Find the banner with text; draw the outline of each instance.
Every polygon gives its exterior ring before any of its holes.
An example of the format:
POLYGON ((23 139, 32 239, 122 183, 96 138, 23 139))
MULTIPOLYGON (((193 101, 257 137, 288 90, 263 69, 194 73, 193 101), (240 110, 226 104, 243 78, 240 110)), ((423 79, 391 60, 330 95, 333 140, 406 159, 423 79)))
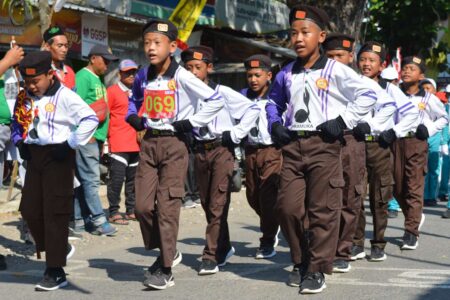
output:
POLYGON ((221 27, 228 27, 237 30, 258 34, 269 33, 289 29, 289 9, 285 3, 273 0, 222 0, 215 3, 216 21, 216 26, 221 27))
POLYGON ((96 44, 99 44, 108 46, 108 20, 107 16, 88 14, 90 13, 86 13, 82 15, 82 56, 87 57, 91 48, 96 44))

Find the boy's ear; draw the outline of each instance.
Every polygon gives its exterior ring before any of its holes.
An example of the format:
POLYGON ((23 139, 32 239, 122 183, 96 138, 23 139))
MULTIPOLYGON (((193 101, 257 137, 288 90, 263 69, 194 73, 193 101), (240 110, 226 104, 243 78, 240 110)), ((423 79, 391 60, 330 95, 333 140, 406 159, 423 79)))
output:
POLYGON ((47 42, 45 43, 44 44, 42 48, 43 50, 50 51, 50 46, 47 42))
POLYGON ((268 71, 267 74, 269 81, 272 79, 272 72, 270 71, 268 71))
POLYGON ((350 58, 350 63, 353 63, 354 59, 354 53, 352 50, 349 54, 350 58))
POLYGON ((213 71, 213 64, 212 63, 208 63, 207 66, 207 72, 210 73, 213 71))
POLYGON ((170 44, 170 52, 171 54, 175 53, 175 52, 177 48, 177 42, 175 41, 171 41, 170 44))
POLYGON ((419 80, 421 80, 425 79, 425 74, 423 73, 421 73, 419 77, 419 80))
POLYGON ((324 30, 320 31, 319 36, 319 43, 322 44, 325 40, 327 35, 326 31, 322 31, 324 30))

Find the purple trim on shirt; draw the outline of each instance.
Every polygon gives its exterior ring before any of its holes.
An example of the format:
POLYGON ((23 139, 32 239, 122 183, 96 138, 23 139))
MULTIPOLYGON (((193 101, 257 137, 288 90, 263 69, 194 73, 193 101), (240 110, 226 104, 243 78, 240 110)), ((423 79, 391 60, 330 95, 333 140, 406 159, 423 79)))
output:
POLYGON ((408 111, 414 108, 413 104, 412 106, 411 106, 407 108, 402 110, 403 111, 398 111, 399 114, 403 115, 408 111))
POLYGON ((374 100, 377 100, 378 99, 376 95, 373 91, 368 91, 364 93, 360 96, 365 96, 370 98, 374 100))
POLYGON ((410 102, 409 102, 405 104, 399 108, 398 109, 399 112, 402 113, 403 113, 408 110, 414 107, 414 105, 410 102))

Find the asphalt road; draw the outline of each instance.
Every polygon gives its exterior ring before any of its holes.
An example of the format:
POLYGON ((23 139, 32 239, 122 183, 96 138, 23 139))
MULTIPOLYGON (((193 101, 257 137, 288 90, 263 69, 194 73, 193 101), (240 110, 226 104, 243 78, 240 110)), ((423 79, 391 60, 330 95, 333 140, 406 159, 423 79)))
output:
MULTIPOLYGON (((183 253, 183 262, 173 269, 176 285, 164 291, 149 291, 142 285, 144 268, 153 263, 158 252, 144 250, 138 224, 134 222, 127 226, 120 226, 116 237, 97 237, 86 234, 83 240, 74 241, 76 252, 65 269, 69 283, 69 287, 53 292, 34 292, 34 284, 41 279, 45 264, 43 260, 37 260, 32 246, 26 245, 19 239, 19 216, 14 214, 0 215, 0 253, 7 254, 8 271, 0 271, 0 299, 147 299, 151 298, 166 299, 294 299, 300 297, 309 297, 317 299, 450 299, 450 220, 439 217, 445 205, 425 210, 426 218, 419 241, 419 248, 414 251, 401 251, 399 247, 403 233, 403 216, 389 220, 389 227, 386 233, 388 244, 386 250, 388 258, 385 262, 374 263, 365 260, 352 263, 352 270, 346 274, 326 276, 327 288, 319 295, 306 296, 298 294, 298 288, 289 287, 284 283, 291 268, 289 250, 283 236, 277 249, 278 255, 270 260, 257 260, 253 258, 258 244, 259 232, 258 219, 246 202, 244 191, 233 195, 229 221, 233 244, 237 252, 217 275, 197 276, 197 270, 204 241, 205 223, 204 213, 200 207, 182 210, 178 247, 183 253)), ((365 249, 369 252, 371 231, 368 231, 365 249)), ((371 218, 369 217, 367 230, 371 230, 371 218)))

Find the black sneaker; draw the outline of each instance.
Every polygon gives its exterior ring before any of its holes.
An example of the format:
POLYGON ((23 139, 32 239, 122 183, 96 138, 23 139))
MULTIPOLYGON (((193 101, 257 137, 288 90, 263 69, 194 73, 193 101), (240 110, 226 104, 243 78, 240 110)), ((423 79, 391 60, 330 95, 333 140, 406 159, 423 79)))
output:
POLYGON ((299 287, 302 281, 302 279, 305 275, 307 271, 307 267, 302 264, 297 264, 295 265, 294 265, 293 269, 289 274, 287 282, 286 281, 287 285, 294 287, 299 287))
POLYGON ((433 199, 427 200, 429 199, 425 200, 424 201, 424 206, 427 207, 434 207, 438 205, 437 200, 433 199))
POLYGON ((449 198, 448 195, 441 195, 437 198, 439 198, 439 201, 444 202, 448 202, 449 198))
POLYGON ((7 269, 7 265, 6 262, 5 257, 4 255, 0 255, 0 270, 5 270, 7 269))
POLYGON ((350 263, 347 261, 342 259, 338 259, 333 262, 333 273, 346 273, 350 271, 351 267, 350 263))
POLYGON ((442 215, 442 218, 446 218, 446 219, 450 218, 450 207, 449 209, 445 210, 442 215))
POLYGON ((398 211, 396 210, 388 210, 388 218, 397 218, 398 216, 398 211))
POLYGON ((257 249, 255 257, 257 259, 261 259, 270 258, 276 255, 276 252, 273 246, 261 246, 257 249))
POLYGON ((209 275, 217 273, 219 270, 217 263, 211 260, 205 259, 203 259, 200 265, 198 275, 209 275))
MULTIPOLYGON (((144 276, 147 278, 148 278, 158 269, 162 267, 161 261, 161 257, 159 256, 158 256, 154 263, 144 272, 144 276)), ((179 264, 182 260, 182 254, 178 249, 177 251, 174 258, 174 259, 172 263, 172 267, 174 267, 179 264)))
POLYGON ((44 278, 35 286, 35 290, 38 291, 51 291, 56 290, 67 285, 66 277, 63 268, 59 267, 61 268, 47 268, 44 274, 44 278))
POLYGON ((224 260, 218 263, 218 266, 221 267, 225 266, 227 263, 229 259, 230 258, 234 255, 235 251, 234 247, 231 247, 224 259, 224 260))
POLYGON ((409 232, 405 232, 404 236, 403 237, 403 245, 401 246, 401 250, 415 250, 418 246, 418 237, 409 232))
POLYGON ((300 291, 301 294, 314 294, 322 292, 326 287, 325 280, 323 273, 317 272, 308 272, 305 276, 301 284, 300 291))
POLYGON ((372 248, 371 246, 371 251, 370 256, 368 260, 372 262, 378 262, 386 260, 387 257, 383 249, 373 246, 372 248))
POLYGON ((67 251, 66 260, 70 259, 73 255, 75 252, 75 247, 69 243, 68 243, 67 247, 67 251))
POLYGON ((352 248, 351 253, 351 257, 349 258, 353 261, 357 261, 356 260, 365 258, 366 256, 366 254, 364 250, 364 247, 355 245, 353 245, 352 248))
POLYGON ((160 269, 162 268, 159 268, 149 276, 143 283, 144 286, 155 289, 159 290, 163 290, 167 288, 175 285, 174 278, 172 275, 172 271, 167 274, 166 274, 160 269))

